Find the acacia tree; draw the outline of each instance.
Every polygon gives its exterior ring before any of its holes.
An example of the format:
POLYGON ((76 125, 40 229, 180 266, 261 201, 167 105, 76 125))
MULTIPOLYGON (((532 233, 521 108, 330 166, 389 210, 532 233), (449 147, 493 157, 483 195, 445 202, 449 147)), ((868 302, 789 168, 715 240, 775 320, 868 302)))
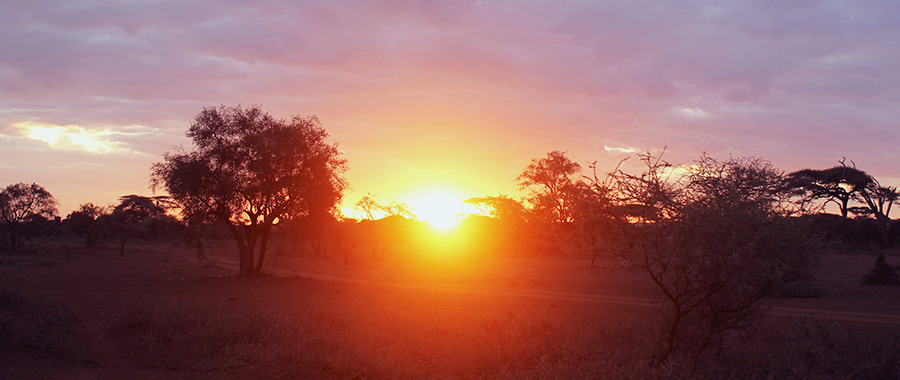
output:
POLYGON ((559 223, 571 222, 573 201, 572 194, 576 189, 577 175, 581 169, 579 164, 570 160, 563 151, 551 151, 544 158, 534 159, 530 163, 517 178, 520 189, 531 189, 529 200, 534 206, 537 213, 547 219, 559 223))
POLYGON ((269 235, 272 228, 283 221, 321 211, 333 212, 347 185, 342 176, 346 169, 346 164, 335 144, 327 142, 328 135, 317 118, 294 116, 290 120, 276 119, 256 105, 246 108, 221 106, 206 108, 200 112, 188 129, 187 136, 193 140, 193 150, 189 152, 180 149, 164 154, 164 160, 152 166, 152 186, 167 191, 186 213, 210 215, 224 222, 238 245, 240 276, 259 274, 264 262, 269 235))
POLYGON ((357 211, 362 214, 363 220, 373 221, 380 218, 394 216, 401 216, 410 219, 416 217, 407 203, 393 201, 387 204, 381 203, 373 194, 369 193, 357 201, 353 206, 357 211))
POLYGON ((525 209, 521 202, 506 195, 502 194, 498 196, 475 197, 467 199, 463 202, 474 206, 483 214, 489 217, 498 219, 505 222, 520 222, 524 220, 525 214, 525 209))
POLYGON ((57 216, 57 203, 54 197, 43 187, 34 183, 29 184, 23 183, 18 183, 7 186, 0 193, 0 221, 6 226, 11 249, 15 249, 20 226, 24 222, 38 218, 48 219, 57 216))
POLYGON ((842 216, 846 218, 851 210, 850 202, 858 197, 860 192, 875 185, 874 179, 862 170, 846 166, 843 160, 840 165, 821 170, 813 169, 804 169, 788 174, 788 180, 793 187, 805 193, 806 197, 810 200, 824 199, 826 204, 833 203, 837 205, 842 216))
MULTIPOLYGON (((363 215, 357 226, 360 232, 369 243, 373 259, 378 260, 384 259, 388 247, 397 240, 398 235, 397 231, 403 223, 409 219, 414 219, 415 216, 408 204, 395 201, 385 204, 380 201, 372 194, 367 194, 354 204, 355 209, 363 215)), ((344 260, 345 264, 350 262, 351 253, 349 250, 344 260)))
POLYGON ((842 216, 847 218, 850 213, 874 218, 882 236, 882 243, 886 246, 889 241, 888 232, 891 222, 889 215, 893 204, 897 203, 900 196, 896 187, 882 186, 877 179, 854 166, 848 167, 842 159, 839 166, 821 170, 806 169, 792 173, 788 177, 792 186, 804 193, 808 201, 824 199, 826 204, 832 202, 838 205, 842 216), (863 204, 862 206, 852 206, 851 201, 855 201, 863 204))
POLYGON ((635 175, 618 170, 613 176, 618 201, 645 212, 631 225, 620 244, 624 257, 646 271, 667 302, 661 312, 664 328, 661 353, 657 359, 661 363, 679 348, 701 351, 715 343, 728 331, 746 331, 764 312, 761 303, 763 297, 775 293, 782 284, 808 281, 811 277, 813 248, 808 239, 784 217, 786 207, 783 203, 787 191, 783 174, 766 161, 755 158, 735 158, 719 161, 705 155, 685 170, 685 176, 673 175, 673 166, 649 154, 639 155, 648 168, 644 173, 635 175))

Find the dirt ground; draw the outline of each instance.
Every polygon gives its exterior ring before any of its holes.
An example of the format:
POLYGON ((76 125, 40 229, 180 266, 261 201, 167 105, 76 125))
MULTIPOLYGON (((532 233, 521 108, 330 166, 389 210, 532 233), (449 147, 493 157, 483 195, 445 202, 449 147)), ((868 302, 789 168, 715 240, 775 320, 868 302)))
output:
MULTIPOLYGON (((201 300, 228 303, 267 303, 279 305, 326 305, 346 308, 349 312, 371 308, 417 308, 470 313, 535 311, 568 317, 600 314, 627 317, 652 313, 658 298, 655 288, 643 273, 611 264, 591 269, 589 261, 546 259, 424 257, 414 261, 342 265, 341 260, 271 257, 267 263, 268 275, 252 279, 236 278, 233 247, 226 243, 208 248, 208 261, 197 261, 194 252, 183 246, 133 244, 122 257, 113 246, 84 250, 75 242, 33 242, 26 254, 0 255, 0 288, 38 299, 68 305, 80 319, 80 333, 89 338, 84 357, 76 361, 30 350, 0 351, 0 378, 35 378, 98 379, 140 378, 148 379, 200 378, 204 376, 138 367, 117 348, 108 330, 123 306, 136 300, 154 300, 160 302, 201 300)), ((816 278, 825 295, 817 298, 767 300, 772 309, 769 318, 802 317, 847 323, 900 325, 900 287, 861 286, 861 276, 872 268, 876 253, 858 254, 832 254, 821 259, 816 278)), ((888 263, 900 265, 900 251, 887 252, 888 263)))

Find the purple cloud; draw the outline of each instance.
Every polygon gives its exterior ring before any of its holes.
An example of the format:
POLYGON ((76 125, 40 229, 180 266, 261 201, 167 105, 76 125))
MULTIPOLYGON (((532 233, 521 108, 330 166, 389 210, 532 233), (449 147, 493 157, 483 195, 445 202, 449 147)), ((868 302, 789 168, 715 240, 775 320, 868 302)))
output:
POLYGON ((567 150, 573 158, 611 167, 629 150, 657 150, 666 145, 673 161, 689 161, 699 153, 763 156, 786 170, 833 165, 842 155, 855 160, 862 169, 882 178, 900 178, 894 163, 900 160, 897 100, 900 96, 900 25, 893 20, 900 6, 889 2, 850 3, 839 1, 676 1, 596 2, 352 1, 265 2, 159 1, 12 1, 0 10, 0 145, 6 152, 0 182, 57 181, 64 208, 83 202, 106 203, 125 193, 146 192, 147 169, 169 146, 188 143, 183 131, 204 105, 260 104, 277 116, 317 114, 351 160, 349 178, 356 193, 375 192, 389 200, 392 193, 379 173, 389 173, 412 187, 417 177, 463 181, 471 195, 515 193, 514 176, 533 158, 555 149, 567 150), (17 126, 24 122, 53 126, 76 126, 86 131, 118 131, 103 137, 126 150, 114 153, 80 152, 29 139, 17 126), (59 178, 74 181, 100 171, 138 173, 117 177, 116 194, 91 190, 88 183, 67 188, 59 178))

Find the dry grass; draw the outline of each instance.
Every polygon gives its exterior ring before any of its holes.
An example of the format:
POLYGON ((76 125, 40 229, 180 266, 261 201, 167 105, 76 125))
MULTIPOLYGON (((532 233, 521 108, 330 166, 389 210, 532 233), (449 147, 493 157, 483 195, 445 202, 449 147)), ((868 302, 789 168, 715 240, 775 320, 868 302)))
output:
POLYGON ((33 349, 71 359, 77 359, 81 354, 80 344, 81 338, 76 330, 78 319, 67 307, 34 300, 0 288, 0 348, 9 349, 33 349))
POLYGON ((620 379, 808 379, 854 378, 859 379, 896 378, 900 375, 900 330, 821 325, 798 321, 746 341, 732 342, 699 354, 680 354, 660 366, 651 366, 657 335, 647 322, 565 318, 555 315, 517 315, 509 311, 476 315, 442 310, 374 310, 356 311, 340 308, 296 309, 266 308, 255 304, 205 303, 153 305, 144 303, 129 306, 114 331, 124 349, 143 367, 162 368, 185 372, 215 374, 244 370, 266 377, 364 379, 575 379, 613 378, 620 379))

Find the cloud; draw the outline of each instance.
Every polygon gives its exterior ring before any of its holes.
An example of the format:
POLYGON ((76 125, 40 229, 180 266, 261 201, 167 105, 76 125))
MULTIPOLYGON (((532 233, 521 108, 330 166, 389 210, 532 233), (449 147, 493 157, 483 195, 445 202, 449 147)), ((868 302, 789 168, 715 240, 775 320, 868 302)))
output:
POLYGON ((29 122, 21 122, 13 125, 23 134, 29 138, 47 143, 50 147, 60 149, 79 149, 94 153, 104 153, 122 149, 109 140, 109 136, 115 133, 108 129, 96 131, 87 129, 74 125, 65 126, 47 125, 42 125, 29 122))
POLYGON ((84 153, 69 159, 133 152, 147 157, 131 162, 130 171, 146 172, 146 161, 174 145, 187 143, 183 132, 203 106, 260 104, 277 116, 317 114, 351 159, 350 180, 357 192, 380 192, 374 165, 389 161, 420 172, 442 160, 454 162, 460 176, 469 171, 498 187, 509 181, 529 160, 555 149, 567 150, 578 161, 615 160, 615 154, 667 147, 673 161, 688 162, 699 153, 760 155, 787 169, 830 165, 841 156, 858 158, 871 173, 900 178, 892 162, 898 162, 900 77, 900 24, 894 20, 900 5, 890 2, 849 3, 837 0, 779 1, 660 1, 600 2, 542 0, 519 2, 370 0, 359 1, 263 2, 147 1, 15 1, 0 12, 0 129, 2 148, 26 137, 25 120, 45 139, 27 152, 84 153))

